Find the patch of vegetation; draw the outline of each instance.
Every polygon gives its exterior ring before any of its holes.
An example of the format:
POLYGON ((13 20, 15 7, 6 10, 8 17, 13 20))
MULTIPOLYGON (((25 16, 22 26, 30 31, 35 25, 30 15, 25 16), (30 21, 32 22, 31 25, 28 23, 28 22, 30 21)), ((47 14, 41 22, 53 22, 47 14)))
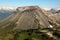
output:
POLYGON ((35 30, 29 30, 25 31, 17 32, 14 37, 14 40, 53 40, 55 39, 51 38, 46 34, 41 32, 37 29, 35 30))
POLYGON ((9 25, 4 28, 0 29, 0 38, 1 40, 5 40, 6 39, 7 40, 14 35, 11 35, 14 33, 11 33, 13 28, 17 25, 13 22, 12 21, 9 25))

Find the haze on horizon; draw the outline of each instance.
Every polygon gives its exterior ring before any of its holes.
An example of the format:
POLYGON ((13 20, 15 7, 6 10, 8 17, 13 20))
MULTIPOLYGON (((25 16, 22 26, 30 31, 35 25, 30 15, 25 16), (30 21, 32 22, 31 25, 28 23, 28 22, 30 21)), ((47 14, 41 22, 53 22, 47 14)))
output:
POLYGON ((39 6, 43 8, 60 8, 60 0, 0 0, 0 7, 15 7, 24 6, 28 6, 35 5, 39 6))

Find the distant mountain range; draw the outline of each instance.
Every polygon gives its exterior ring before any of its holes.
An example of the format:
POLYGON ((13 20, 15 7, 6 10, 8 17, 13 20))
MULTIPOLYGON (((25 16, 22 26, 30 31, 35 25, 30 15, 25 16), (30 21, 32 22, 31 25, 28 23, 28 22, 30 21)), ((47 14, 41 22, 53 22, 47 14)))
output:
POLYGON ((60 10, 60 8, 55 8, 57 9, 53 8, 42 8, 47 11, 52 9, 56 10, 60 10))
MULTIPOLYGON (((12 14, 15 10, 16 12, 16 8, 10 7, 0 7, 0 20, 5 18, 12 14)), ((49 11, 53 13, 60 12, 59 9, 60 11, 59 7, 57 10, 52 8, 53 9, 49 8, 41 8, 45 10, 45 11, 49 11)))
POLYGON ((11 9, 7 8, 0 8, 0 20, 1 20, 7 17, 12 14, 15 10, 16 9, 9 8, 11 9))
POLYGON ((0 7, 0 10, 16 10, 16 8, 12 7, 0 7))
POLYGON ((43 10, 51 12, 55 14, 55 13, 59 13, 60 11, 60 9, 56 9, 52 8, 48 9, 49 8, 46 8, 43 10))
POLYGON ((52 9, 49 10, 50 12, 55 13, 57 12, 57 10, 52 8, 52 9))

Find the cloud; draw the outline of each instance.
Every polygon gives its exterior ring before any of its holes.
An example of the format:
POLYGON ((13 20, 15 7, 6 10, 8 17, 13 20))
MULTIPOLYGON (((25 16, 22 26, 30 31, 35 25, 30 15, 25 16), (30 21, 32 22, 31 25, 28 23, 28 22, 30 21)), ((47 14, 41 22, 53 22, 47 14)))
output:
POLYGON ((8 10, 9 8, 10 10, 17 9, 14 7, 0 7, 0 11, 2 9, 8 10))
POLYGON ((57 10, 60 10, 60 8, 57 8, 57 10))
POLYGON ((45 10, 47 10, 45 11, 52 9, 50 8, 43 8, 45 10))

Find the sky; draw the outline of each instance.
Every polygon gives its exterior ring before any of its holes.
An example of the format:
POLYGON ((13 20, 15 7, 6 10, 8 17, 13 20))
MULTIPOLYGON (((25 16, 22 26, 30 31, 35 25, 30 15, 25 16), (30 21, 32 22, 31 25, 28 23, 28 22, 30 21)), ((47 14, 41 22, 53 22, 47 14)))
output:
POLYGON ((25 6, 29 6, 34 5, 39 6, 43 8, 59 8, 60 6, 60 0, 0 0, 0 7, 5 7, 3 6, 7 7, 6 6, 10 7, 14 7, 25 6))

